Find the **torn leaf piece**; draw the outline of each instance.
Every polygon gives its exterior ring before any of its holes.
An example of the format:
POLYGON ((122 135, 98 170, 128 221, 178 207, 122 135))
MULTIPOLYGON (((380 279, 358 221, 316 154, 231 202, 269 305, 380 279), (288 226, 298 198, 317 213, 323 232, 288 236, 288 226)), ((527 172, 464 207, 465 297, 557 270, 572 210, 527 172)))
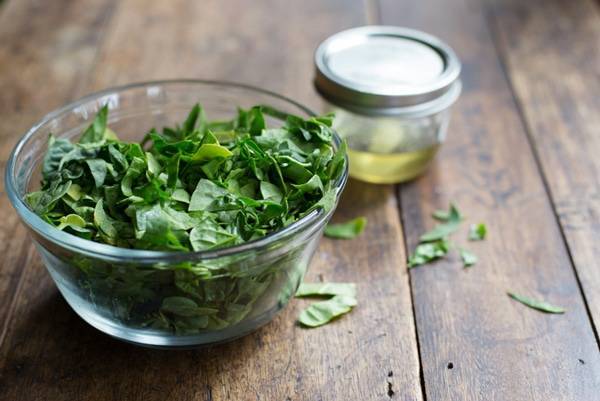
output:
POLYGON ((450 248, 450 243, 445 239, 441 239, 434 242, 430 242, 419 244, 416 248, 414 252, 410 257, 408 261, 408 268, 411 268, 425 264, 435 260, 441 258, 447 254, 450 248))
POLYGON ((476 255, 469 251, 461 247, 460 251, 460 255, 463 262, 463 266, 465 267, 469 267, 477 263, 478 259, 476 255))
POLYGON ((478 224, 474 224, 470 226, 468 237, 469 240, 474 241, 484 240, 487 234, 487 228, 485 224, 484 223, 480 223, 478 224))
POLYGON ((556 314, 560 314, 565 313, 566 310, 564 308, 552 305, 544 301, 540 301, 508 291, 507 295, 513 299, 531 308, 542 312, 556 314))
POLYGON ((345 223, 337 224, 328 224, 325 229, 324 233, 327 237, 339 239, 352 239, 356 237, 362 233, 367 223, 367 219, 364 217, 359 217, 345 223))
POLYGON ((330 299, 314 303, 300 313, 298 320, 302 325, 309 327, 317 327, 328 323, 338 317, 351 311, 353 307, 357 305, 357 301, 355 297, 343 295, 337 295, 330 299))

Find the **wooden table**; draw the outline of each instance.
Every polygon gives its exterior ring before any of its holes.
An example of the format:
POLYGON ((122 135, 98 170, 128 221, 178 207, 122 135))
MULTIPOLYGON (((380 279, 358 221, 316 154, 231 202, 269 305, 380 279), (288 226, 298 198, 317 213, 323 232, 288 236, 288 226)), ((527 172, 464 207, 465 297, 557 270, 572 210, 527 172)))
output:
POLYGON ((3 191, 0 201, 0 400, 545 400, 600 400, 600 245, 600 11, 594 0, 431 0, 417 1, 371 0, 235 1, 155 0, 5 0, 0 6, 0 165, 3 169, 15 141, 43 114, 90 91, 127 82, 165 78, 194 77, 236 80, 283 93, 318 110, 322 105, 312 88, 312 51, 321 40, 339 30, 369 23, 400 25, 429 31, 453 45, 462 61, 464 91, 454 111, 447 142, 431 170, 420 179, 402 186, 376 186, 350 181, 335 219, 366 215, 370 222, 362 238, 350 241, 323 240, 307 279, 358 282, 361 303, 352 313, 330 325, 314 330, 299 329, 293 322, 305 302, 296 300, 268 326, 234 343, 193 351, 166 352, 139 348, 113 340, 85 324, 61 299, 3 191), (434 224, 429 216, 434 209, 444 207, 453 200, 471 220, 488 222, 489 240, 469 245, 481 260, 474 268, 464 269, 457 257, 407 272, 406 251, 414 248, 419 235, 434 224), (547 315, 524 307, 505 296, 509 289, 567 307, 565 315, 547 315))

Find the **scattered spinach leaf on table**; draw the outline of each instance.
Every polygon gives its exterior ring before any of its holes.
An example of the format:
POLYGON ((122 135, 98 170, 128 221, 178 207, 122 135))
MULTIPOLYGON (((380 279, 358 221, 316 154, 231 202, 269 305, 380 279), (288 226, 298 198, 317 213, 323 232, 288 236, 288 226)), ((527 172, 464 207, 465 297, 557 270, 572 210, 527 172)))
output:
POLYGON ((562 314, 566 311, 564 308, 552 305, 544 301, 535 300, 531 298, 524 296, 508 291, 507 295, 513 299, 531 308, 542 312, 556 314, 562 314))
POLYGON ((463 219, 462 216, 454 204, 451 204, 448 211, 439 211, 434 212, 434 218, 443 222, 437 225, 430 231, 420 236, 420 242, 426 242, 442 240, 447 237, 458 229, 463 219))
POLYGON ((477 256, 470 251, 466 249, 462 248, 460 248, 460 255, 463 262, 463 266, 465 267, 469 267, 477 263, 478 259, 477 256))
POLYGON ((463 220, 463 217, 457 208, 454 203, 450 203, 449 209, 448 211, 442 210, 436 210, 432 215, 435 219, 442 222, 459 221, 463 220))
POLYGON ((338 317, 351 311, 353 307, 357 305, 357 301, 355 297, 343 295, 336 295, 330 299, 313 303, 307 308, 300 313, 298 320, 302 325, 309 327, 317 327, 328 323, 337 317, 338 317))
POLYGON ((302 283, 299 287, 295 295, 297 297, 320 297, 329 296, 330 298, 326 300, 313 303, 307 308, 300 313, 298 320, 301 324, 307 327, 315 327, 323 325, 338 317, 351 311, 353 307, 357 305, 357 299, 356 284, 352 283, 302 283))
POLYGON ((358 217, 354 219, 344 223, 336 224, 328 224, 324 231, 325 236, 332 238, 341 239, 351 239, 355 238, 361 234, 366 226, 368 220, 364 217, 358 217))
POLYGON ((423 243, 419 244, 415 249, 413 253, 409 258, 408 267, 412 268, 429 263, 445 256, 448 252, 450 248, 450 242, 446 239, 441 239, 436 241, 423 243))
POLYGON ((485 224, 484 223, 480 223, 478 224, 472 224, 469 229, 468 239, 472 241, 475 241, 484 240, 487 234, 487 228, 485 224))
MULTIPOLYGON (((448 210, 436 210, 432 215, 433 218, 441 222, 428 232, 420 236, 419 243, 409 258, 408 263, 408 268, 411 268, 426 264, 441 258, 448 254, 450 247, 449 239, 450 235, 457 231, 464 218, 454 203, 450 203, 448 210)), ((470 227, 469 240, 484 240, 487 230, 485 224, 481 223, 470 227)), ((477 256, 470 251, 459 247, 459 251, 464 267, 468 267, 474 265, 478 260, 477 256)))

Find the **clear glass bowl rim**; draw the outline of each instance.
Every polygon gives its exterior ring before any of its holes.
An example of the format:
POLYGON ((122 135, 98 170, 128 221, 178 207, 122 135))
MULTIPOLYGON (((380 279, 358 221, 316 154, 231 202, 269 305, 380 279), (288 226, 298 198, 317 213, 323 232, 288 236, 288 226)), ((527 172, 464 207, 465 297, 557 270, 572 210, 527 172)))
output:
MULTIPOLYGON (((316 115, 311 109, 282 95, 249 85, 230 81, 193 79, 173 79, 169 80, 148 81, 117 86, 91 93, 47 114, 38 122, 32 126, 13 148, 5 170, 5 184, 8 198, 21 218, 28 226, 45 239, 63 248, 92 257, 135 263, 174 263, 198 260, 206 260, 229 256, 252 251, 260 252, 274 243, 287 238, 324 220, 333 213, 333 209, 326 213, 321 209, 314 211, 282 229, 269 234, 261 238, 238 245, 214 250, 195 252, 141 250, 137 249, 121 248, 81 238, 57 229, 42 219, 28 207, 24 200, 19 196, 15 180, 15 165, 18 156, 27 142, 34 137, 40 128, 54 119, 70 112, 86 103, 98 100, 108 95, 151 86, 187 85, 214 86, 227 86, 258 93, 284 101, 300 109, 310 116, 316 115)), ((343 174, 335 183, 337 203, 348 178, 348 160, 346 155, 346 164, 343 174)), ((342 139, 334 131, 334 144, 339 147, 342 139)))

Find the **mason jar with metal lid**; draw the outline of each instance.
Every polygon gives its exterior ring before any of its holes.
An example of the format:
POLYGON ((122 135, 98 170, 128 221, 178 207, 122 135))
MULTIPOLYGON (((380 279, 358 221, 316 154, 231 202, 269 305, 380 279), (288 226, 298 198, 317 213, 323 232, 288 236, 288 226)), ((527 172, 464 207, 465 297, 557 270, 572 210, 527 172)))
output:
POLYGON ((373 183, 397 183, 411 179, 421 174, 427 167, 445 138, 449 117, 449 109, 461 93, 460 62, 452 49, 434 36, 411 29, 386 26, 367 26, 343 31, 333 35, 320 44, 315 54, 316 75, 315 84, 318 91, 326 100, 330 111, 335 113, 335 127, 340 135, 347 140, 350 162, 350 176, 373 183))

